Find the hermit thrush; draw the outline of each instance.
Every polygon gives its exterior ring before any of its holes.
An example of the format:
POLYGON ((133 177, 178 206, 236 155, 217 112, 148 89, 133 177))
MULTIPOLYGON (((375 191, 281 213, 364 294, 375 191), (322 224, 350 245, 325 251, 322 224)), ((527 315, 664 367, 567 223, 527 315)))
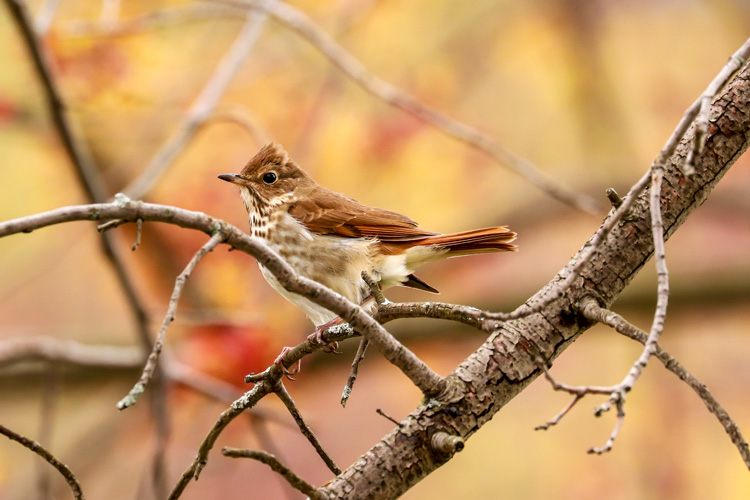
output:
MULTIPOLYGON (((297 273, 320 283, 359 305, 371 293, 362 277, 363 270, 383 289, 400 285, 438 293, 412 273, 419 266, 437 259, 480 253, 517 250, 511 243, 517 235, 502 226, 449 234, 441 234, 421 229, 412 219, 391 211, 365 206, 350 198, 319 185, 291 159, 281 146, 272 143, 266 145, 247 163, 239 174, 222 174, 218 178, 239 185, 241 197, 248 212, 252 236, 259 238, 281 255, 297 273)), ((269 271, 261 266, 264 277, 275 290, 302 310, 318 328, 334 319, 336 315, 306 298, 286 291, 269 271)))

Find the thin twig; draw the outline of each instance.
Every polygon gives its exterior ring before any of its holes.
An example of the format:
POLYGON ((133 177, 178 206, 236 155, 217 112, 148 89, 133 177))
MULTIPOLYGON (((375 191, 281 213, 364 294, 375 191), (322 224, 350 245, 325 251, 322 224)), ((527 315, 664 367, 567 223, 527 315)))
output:
POLYGON ((340 403, 343 407, 345 407, 352 392, 354 383, 355 383, 358 373, 359 366, 364 357, 369 341, 365 338, 361 338, 358 348, 352 363, 349 375, 341 396, 340 403))
POLYGON ((363 280, 369 287, 371 296, 374 298, 377 305, 381 306, 388 302, 387 301, 383 294, 379 284, 364 270, 361 274, 363 280))
POLYGON ((374 316, 379 322, 384 323, 403 318, 429 318, 449 320, 465 324, 481 330, 485 328, 487 312, 470 306, 438 302, 407 302, 397 303, 389 302, 379 306, 374 316))
POLYGON ((257 9, 268 13, 283 25, 300 35, 323 54, 335 66, 362 88, 376 97, 391 105, 399 108, 429 124, 451 137, 466 143, 484 152, 497 161, 555 199, 590 214, 598 214, 602 211, 600 205, 590 197, 576 193, 559 181, 554 179, 527 160, 513 154, 490 137, 469 126, 425 105, 406 92, 374 75, 358 60, 348 52, 300 10, 284 2, 270 4, 265 0, 220 0, 219 3, 245 8, 257 9))
POLYGON ((139 219, 136 220, 136 234, 135 241, 131 248, 132 251, 135 251, 141 243, 143 220, 139 218, 139 219))
POLYGON ((402 425, 399 422, 385 413, 379 408, 376 408, 376 413, 385 418, 396 425, 398 426, 402 425))
MULTIPOLYGON (((663 363, 666 368, 687 384, 701 399, 709 411, 715 415, 737 448, 746 465, 750 470, 750 449, 738 426, 704 384, 679 363, 675 358, 659 345, 657 344, 654 356, 663 363)), ((648 334, 626 321, 623 317, 612 311, 601 307, 592 297, 586 297, 580 302, 579 310, 583 316, 590 320, 605 324, 613 328, 619 333, 644 345, 648 339, 648 334)))
POLYGON ((12 431, 4 426, 0 424, 0 433, 12 440, 17 442, 40 456, 59 471, 69 485, 73 493, 74 497, 78 500, 83 500, 84 498, 80 485, 73 472, 40 444, 12 431))
POLYGON ((284 404, 298 426, 301 432, 309 441, 331 472, 337 475, 341 473, 341 470, 327 453, 318 439, 307 424, 299 411, 280 378, 275 385, 274 392, 284 404))
POLYGON ((114 229, 123 225, 132 222, 127 220, 121 219, 116 219, 97 225, 97 231, 101 233, 114 229))
POLYGON ((608 439, 604 445, 592 447, 587 450, 587 453, 594 454, 602 454, 611 451, 615 440, 619 433, 624 423, 625 416, 624 407, 624 398, 621 393, 614 393, 617 395, 612 397, 617 409, 615 426, 613 428, 608 439))
POLYGON ((201 259, 210 252, 226 238, 221 232, 216 232, 195 254, 185 268, 176 279, 166 314, 164 318, 152 351, 149 356, 140 378, 128 394, 117 405, 118 409, 122 410, 134 405, 153 376, 157 361, 162 349, 167 328, 175 318, 178 303, 187 280, 201 259))
POLYGON ((317 489, 296 475, 293 471, 281 463, 275 456, 260 450, 252 450, 224 447, 221 453, 225 456, 233 458, 249 458, 258 461, 267 465, 275 472, 285 479, 292 487, 306 495, 311 499, 322 500, 325 498, 317 489))
POLYGON ((554 390, 559 391, 566 392, 574 396, 573 400, 559 413, 554 417, 542 425, 535 427, 535 430, 547 430, 550 426, 555 425, 585 396, 589 394, 603 394, 611 396, 609 400, 596 408, 594 413, 598 418, 604 412, 610 409, 611 404, 616 404, 618 410, 616 423, 607 441, 603 446, 590 448, 587 452, 600 454, 611 450, 613 444, 624 422, 625 415, 624 410, 625 392, 621 390, 618 386, 577 386, 566 384, 559 382, 551 376, 544 360, 538 357, 537 363, 543 371, 545 377, 551 385, 554 390))
POLYGON ((229 424, 245 410, 253 407, 264 397, 273 391, 271 384, 264 382, 258 382, 253 388, 238 399, 227 409, 221 413, 216 422, 202 442, 195 458, 189 467, 185 470, 170 494, 167 500, 175 500, 179 498, 191 480, 197 480, 202 470, 206 466, 209 452, 213 447, 218 437, 229 424))
POLYGON ((629 391, 634 385, 651 357, 654 353, 660 336, 663 331, 669 295, 669 277, 666 264, 664 242, 664 230, 661 209, 661 188, 663 176, 663 166, 652 169, 652 183, 650 195, 650 210, 652 221, 651 225, 654 242, 654 251, 658 282, 657 287, 657 302, 651 329, 643 351, 621 384, 625 392, 629 391))
POLYGON ((73 131, 74 127, 66 111, 66 107, 55 81, 49 56, 33 28, 33 23, 26 10, 24 2, 17 0, 5 0, 9 7, 16 24, 22 35, 33 62, 35 70, 43 87, 47 106, 56 129, 63 143, 64 149, 74 165, 81 184, 86 192, 88 199, 94 202, 103 202, 109 197, 100 174, 82 143, 76 141, 73 131))
POLYGON ((143 172, 122 191, 131 198, 140 199, 147 195, 175 158, 182 151, 201 125, 210 115, 231 81, 248 56, 259 36, 267 18, 267 14, 264 12, 249 14, 245 23, 230 49, 221 60, 215 71, 191 106, 176 130, 162 146, 154 156, 143 172))
POLYGON ((584 396, 584 394, 574 394, 573 398, 567 406, 556 415, 552 418, 543 424, 535 427, 534 430, 548 430, 552 426, 557 425, 560 421, 584 396))

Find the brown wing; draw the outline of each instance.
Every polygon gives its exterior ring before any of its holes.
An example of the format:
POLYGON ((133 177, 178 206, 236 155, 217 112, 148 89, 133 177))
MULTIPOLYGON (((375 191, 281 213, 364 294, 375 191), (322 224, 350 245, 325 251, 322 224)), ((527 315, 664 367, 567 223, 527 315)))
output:
POLYGON ((395 243, 419 240, 439 234, 418 228, 418 224, 411 219, 395 212, 366 206, 354 200, 324 188, 318 188, 313 196, 305 196, 303 200, 296 202, 290 207, 289 212, 295 219, 304 224, 307 229, 314 233, 335 235, 345 237, 367 237, 376 239, 385 243, 395 243))

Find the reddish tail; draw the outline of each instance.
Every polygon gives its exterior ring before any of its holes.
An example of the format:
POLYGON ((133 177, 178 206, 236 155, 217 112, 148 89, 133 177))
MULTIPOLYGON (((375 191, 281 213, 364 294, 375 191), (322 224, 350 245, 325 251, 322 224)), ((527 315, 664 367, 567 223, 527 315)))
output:
POLYGON ((505 226, 492 227, 450 234, 445 234, 433 236, 419 241, 418 246, 436 246, 448 249, 448 257, 481 253, 504 251, 516 251, 517 247, 510 243, 516 239, 516 233, 508 230, 505 226))

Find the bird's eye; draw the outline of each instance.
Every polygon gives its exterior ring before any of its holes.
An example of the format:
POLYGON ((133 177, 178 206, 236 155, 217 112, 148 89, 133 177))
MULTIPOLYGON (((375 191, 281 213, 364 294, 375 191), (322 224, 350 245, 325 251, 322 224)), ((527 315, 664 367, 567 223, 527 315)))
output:
POLYGON ((264 174, 262 178, 263 182, 270 185, 274 183, 277 179, 277 175, 273 172, 269 172, 265 174, 264 174))

